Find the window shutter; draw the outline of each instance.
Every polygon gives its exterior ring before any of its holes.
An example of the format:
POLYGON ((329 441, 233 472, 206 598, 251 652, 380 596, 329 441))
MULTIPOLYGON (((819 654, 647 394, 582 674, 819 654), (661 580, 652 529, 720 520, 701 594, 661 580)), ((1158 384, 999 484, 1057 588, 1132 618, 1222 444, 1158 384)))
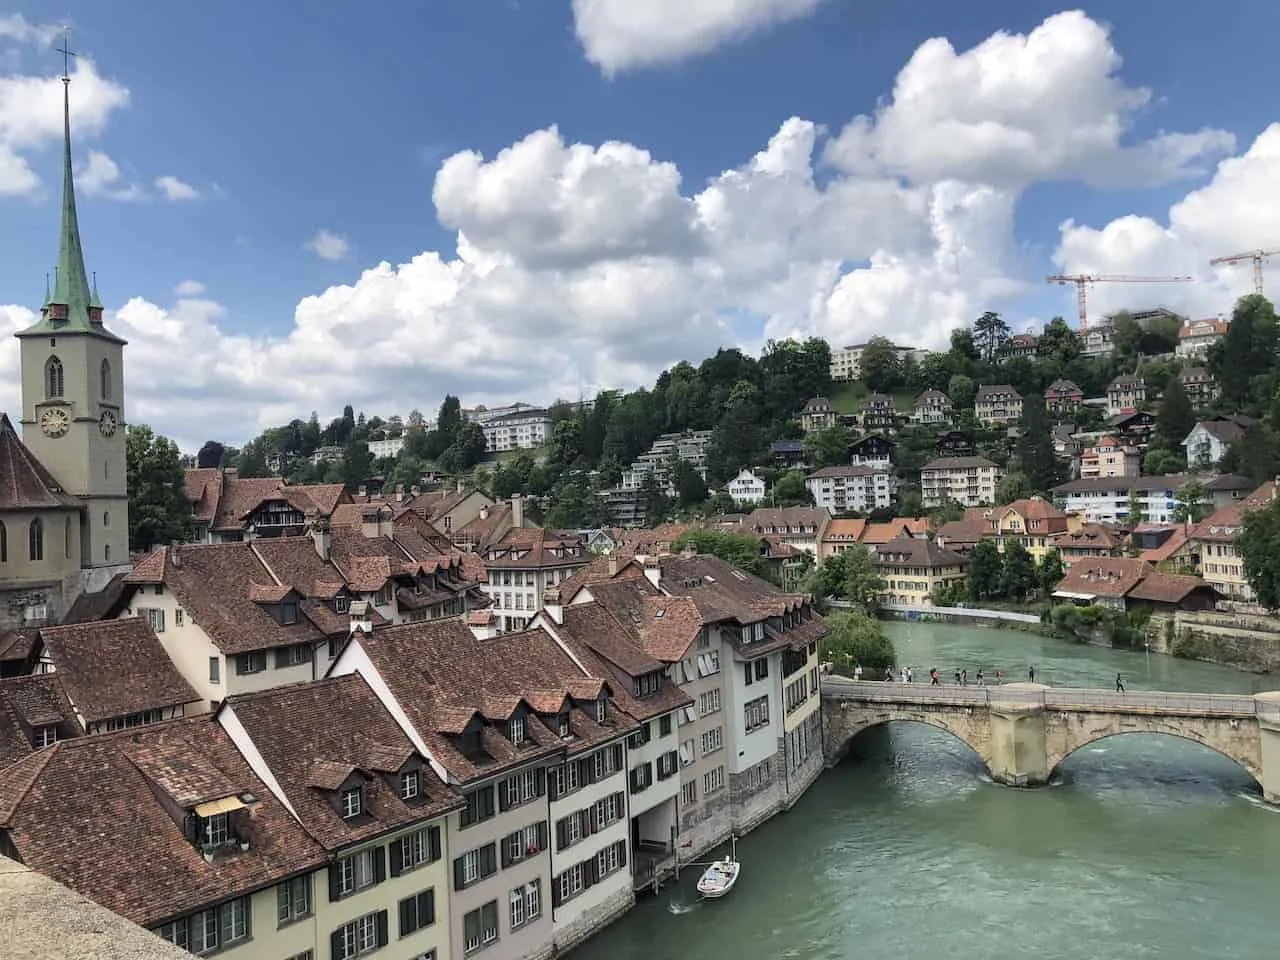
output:
POLYGON ((288 648, 279 648, 275 650, 275 667, 278 669, 289 666, 289 655, 288 648))
POLYGON ((535 772, 535 795, 540 797, 545 795, 547 790, 546 775, 546 768, 538 768, 535 772))
POLYGON ((583 833, 586 835, 596 834, 598 828, 596 808, 593 806, 584 812, 584 828, 583 833))
POLYGON ((386 847, 379 846, 372 851, 373 864, 374 870, 374 884, 385 881, 387 876, 386 847))
POLYGON ((559 778, 553 774, 547 781, 547 794, 549 799, 553 801, 559 798, 559 778))
POLYGON ((404 855, 403 857, 404 844, 404 840, 396 840, 391 842, 389 846, 390 866, 390 876, 397 877, 401 875, 403 871, 404 855))
POLYGON ((588 784, 595 782, 594 763, 589 756, 579 761, 580 767, 580 782, 588 784))
POLYGON ((518 834, 510 834, 501 841, 500 859, 501 857, 501 865, 504 869, 510 866, 513 861, 510 854, 512 842, 513 838, 518 836, 518 834))
POLYGON ((441 828, 438 826, 433 826, 429 828, 429 842, 430 856, 433 861, 438 859, 442 856, 441 837, 441 828))
POLYGON ((566 818, 562 818, 556 822, 556 850, 563 850, 566 845, 566 818))
POLYGON ((481 876, 486 876, 496 872, 497 866, 497 855, 496 844, 491 843, 480 849, 480 870, 481 876))
POLYGON ((509 797, 509 786, 511 781, 503 781, 497 785, 498 791, 498 804, 499 810, 505 812, 509 807, 508 799, 509 797))
POLYGON ((584 873, 584 888, 588 888, 598 882, 599 878, 599 856, 594 856, 584 864, 583 875, 584 873))
MULTIPOLYGON (((558 908, 562 905, 561 886, 559 882, 559 878, 555 877, 552 881, 552 904, 553 908, 558 908)), ((335 956, 339 956, 337 953, 335 956)))
POLYGON ((639 792, 641 788, 640 785, 640 775, 641 767, 637 767, 630 772, 629 779, 630 788, 632 792, 639 792))
POLYGON ((463 867, 464 857, 459 857, 454 860, 453 870, 454 878, 454 889, 459 892, 465 888, 464 871, 463 867))
MULTIPOLYGON (((328 869, 329 889, 329 902, 336 902, 341 899, 340 872, 338 863, 330 864, 328 869)), ((334 956, 340 956, 340 953, 334 956)))
POLYGON ((623 841, 619 841, 617 845, 619 850, 619 862, 621 867, 625 867, 627 862, 627 843, 623 841))
POLYGON ((495 787, 491 786, 483 790, 481 794, 483 801, 482 807, 486 818, 494 815, 494 793, 495 787))
POLYGON ((626 796, 624 792, 620 791, 614 794, 618 813, 620 817, 625 816, 626 810, 626 796))
POLYGON ((335 960, 340 960, 345 956, 344 945, 344 930, 341 926, 331 934, 331 957, 335 960))
POLYGON ((413 916, 415 905, 413 897, 405 900, 400 901, 398 908, 399 918, 399 936, 403 938, 413 931, 413 916))
POLYGON ((548 846, 548 826, 547 821, 540 821, 537 825, 536 833, 538 846, 540 850, 546 850, 548 846))
POLYGON ((418 895, 418 919, 420 926, 427 926, 435 922, 434 887, 418 895))
POLYGON ((622 769, 624 761, 623 744, 617 743, 612 746, 613 756, 613 765, 614 769, 622 769))
POLYGON ((377 913, 375 922, 376 926, 377 943, 379 947, 386 946, 389 942, 388 919, 388 914, 387 910, 382 910, 377 913))
POLYGON ((753 682, 753 677, 752 666, 750 662, 744 663, 744 679, 746 685, 751 685, 753 682))

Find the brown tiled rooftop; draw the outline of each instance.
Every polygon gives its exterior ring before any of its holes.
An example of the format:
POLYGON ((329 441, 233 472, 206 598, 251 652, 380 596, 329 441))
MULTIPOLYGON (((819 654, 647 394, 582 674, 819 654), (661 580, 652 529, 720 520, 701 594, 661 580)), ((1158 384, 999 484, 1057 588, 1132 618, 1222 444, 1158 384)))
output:
POLYGON ((5 829, 24 863, 139 924, 151 926, 324 865, 324 854, 252 772, 228 737, 207 718, 177 721, 58 743, 0 772, 0 829, 5 829), (257 798, 252 817, 241 822, 251 848, 245 853, 236 849, 207 863, 196 846, 185 838, 181 821, 170 814, 159 799, 169 788, 186 792, 184 764, 210 770, 223 783, 257 798))
POLYGON ((1056 587, 1057 591, 1092 595, 1113 598, 1123 597, 1145 576, 1153 572, 1151 566, 1138 558, 1118 557, 1089 557, 1075 561, 1068 572, 1056 587))
POLYGON ((32 738, 35 727, 57 725, 59 737, 70 738, 79 734, 81 729, 59 677, 53 673, 16 677, 0 680, 0 769, 28 755, 36 748, 32 738))
POLYGON ((219 719, 228 711, 238 718, 306 829, 325 849, 336 850, 408 824, 440 815, 461 805, 461 800, 426 767, 421 770, 424 803, 407 803, 378 774, 395 774, 414 751, 411 742, 362 677, 354 674, 229 698, 219 712, 219 719), (365 806, 370 816, 349 821, 343 819, 325 792, 341 784, 353 769, 370 774, 365 785, 365 806), (389 754, 401 759, 389 769, 389 754))
POLYGON ((39 637, 68 696, 87 724, 152 709, 159 709, 192 703, 201 698, 178 671, 148 624, 137 617, 40 629, 39 637))
POLYGON ((1201 578, 1196 576, 1152 572, 1147 574, 1137 585, 1130 590, 1127 596, 1137 599, 1174 604, 1179 603, 1194 591, 1200 589, 1214 589, 1201 578))

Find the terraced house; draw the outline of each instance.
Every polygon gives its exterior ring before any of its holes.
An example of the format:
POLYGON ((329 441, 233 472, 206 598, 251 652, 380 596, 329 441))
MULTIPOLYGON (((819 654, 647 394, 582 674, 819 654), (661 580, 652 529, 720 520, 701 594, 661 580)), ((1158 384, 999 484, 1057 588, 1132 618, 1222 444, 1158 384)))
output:
POLYGON ((319 904, 314 895, 323 890, 327 856, 290 809, 254 771, 230 739, 206 716, 60 742, 0 770, 0 853, 18 860, 192 953, 246 960, 327 955, 317 949, 319 904))
POLYGON ((439 775, 464 796, 465 806, 450 818, 452 948, 458 957, 482 953, 491 959, 543 957, 568 948, 631 906, 634 896, 629 870, 626 739, 639 725, 614 704, 610 683, 589 673, 552 635, 540 629, 480 639, 457 619, 392 627, 354 638, 332 668, 335 674, 356 673, 363 675, 439 775))
POLYGON ((452 956, 448 920, 447 819, 464 801, 447 788, 362 677, 351 675, 231 698, 220 707, 215 720, 277 802, 289 811, 324 855, 324 872, 297 877, 274 891, 273 920, 280 929, 302 923, 311 937, 300 936, 291 957, 312 950, 311 956, 347 960, 375 952, 389 960, 447 959, 452 956))
POLYGON ((796 801, 821 770, 821 724, 818 687, 818 645, 824 622, 814 614, 808 597, 788 594, 712 556, 648 558, 641 564, 644 578, 620 575, 579 586, 567 609, 592 601, 607 609, 649 656, 665 665, 669 676, 691 701, 678 714, 677 734, 681 785, 679 830, 681 855, 696 855, 735 833, 745 832, 796 801))

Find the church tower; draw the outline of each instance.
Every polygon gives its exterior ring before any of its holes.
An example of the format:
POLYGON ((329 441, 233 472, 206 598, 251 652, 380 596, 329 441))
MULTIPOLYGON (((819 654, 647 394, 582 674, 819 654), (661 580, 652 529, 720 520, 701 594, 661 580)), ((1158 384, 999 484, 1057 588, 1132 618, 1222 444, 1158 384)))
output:
MULTIPOLYGON (((126 477, 123 340, 105 328, 95 277, 91 287, 84 263, 76 209, 72 163, 69 103, 69 44, 60 51, 64 54, 64 138, 61 228, 57 266, 52 291, 47 288, 39 322, 16 334, 20 341, 23 442, 56 479, 63 490, 85 504, 80 531, 81 567, 106 573, 128 563, 128 495, 126 477)), ((84 577, 85 588, 98 589, 97 576, 84 577)))

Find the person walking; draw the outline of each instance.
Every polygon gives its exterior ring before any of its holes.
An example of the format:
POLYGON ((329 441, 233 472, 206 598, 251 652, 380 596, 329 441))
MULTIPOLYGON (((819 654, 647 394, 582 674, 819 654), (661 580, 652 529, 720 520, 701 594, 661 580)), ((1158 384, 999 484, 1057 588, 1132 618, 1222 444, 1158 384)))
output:
POLYGON ((908 684, 913 683, 913 670, 909 665, 906 669, 906 681, 908 684))
POLYGON ((1117 672, 1116 679, 1116 692, 1121 693, 1125 693, 1125 688, 1121 674, 1117 672))
POLYGON ((962 669, 960 674, 961 678, 961 686, 967 686, 967 669, 962 669))
POLYGON ((1030 665, 1028 672, 1028 678, 1029 682, 1035 682, 1035 669, 1034 665, 1030 665))
POLYGON ((862 678, 862 668, 860 663, 855 664, 853 676, 855 681, 860 681, 862 678))
POLYGON ((937 668, 932 668, 930 672, 930 686, 936 686, 940 685, 939 674, 937 668))
POLYGON ((961 682, 961 673, 959 669, 956 669, 954 673, 954 683, 959 686, 961 682))
POLYGON ((976 681, 979 686, 985 686, 984 677, 982 668, 979 668, 976 674, 976 681))

